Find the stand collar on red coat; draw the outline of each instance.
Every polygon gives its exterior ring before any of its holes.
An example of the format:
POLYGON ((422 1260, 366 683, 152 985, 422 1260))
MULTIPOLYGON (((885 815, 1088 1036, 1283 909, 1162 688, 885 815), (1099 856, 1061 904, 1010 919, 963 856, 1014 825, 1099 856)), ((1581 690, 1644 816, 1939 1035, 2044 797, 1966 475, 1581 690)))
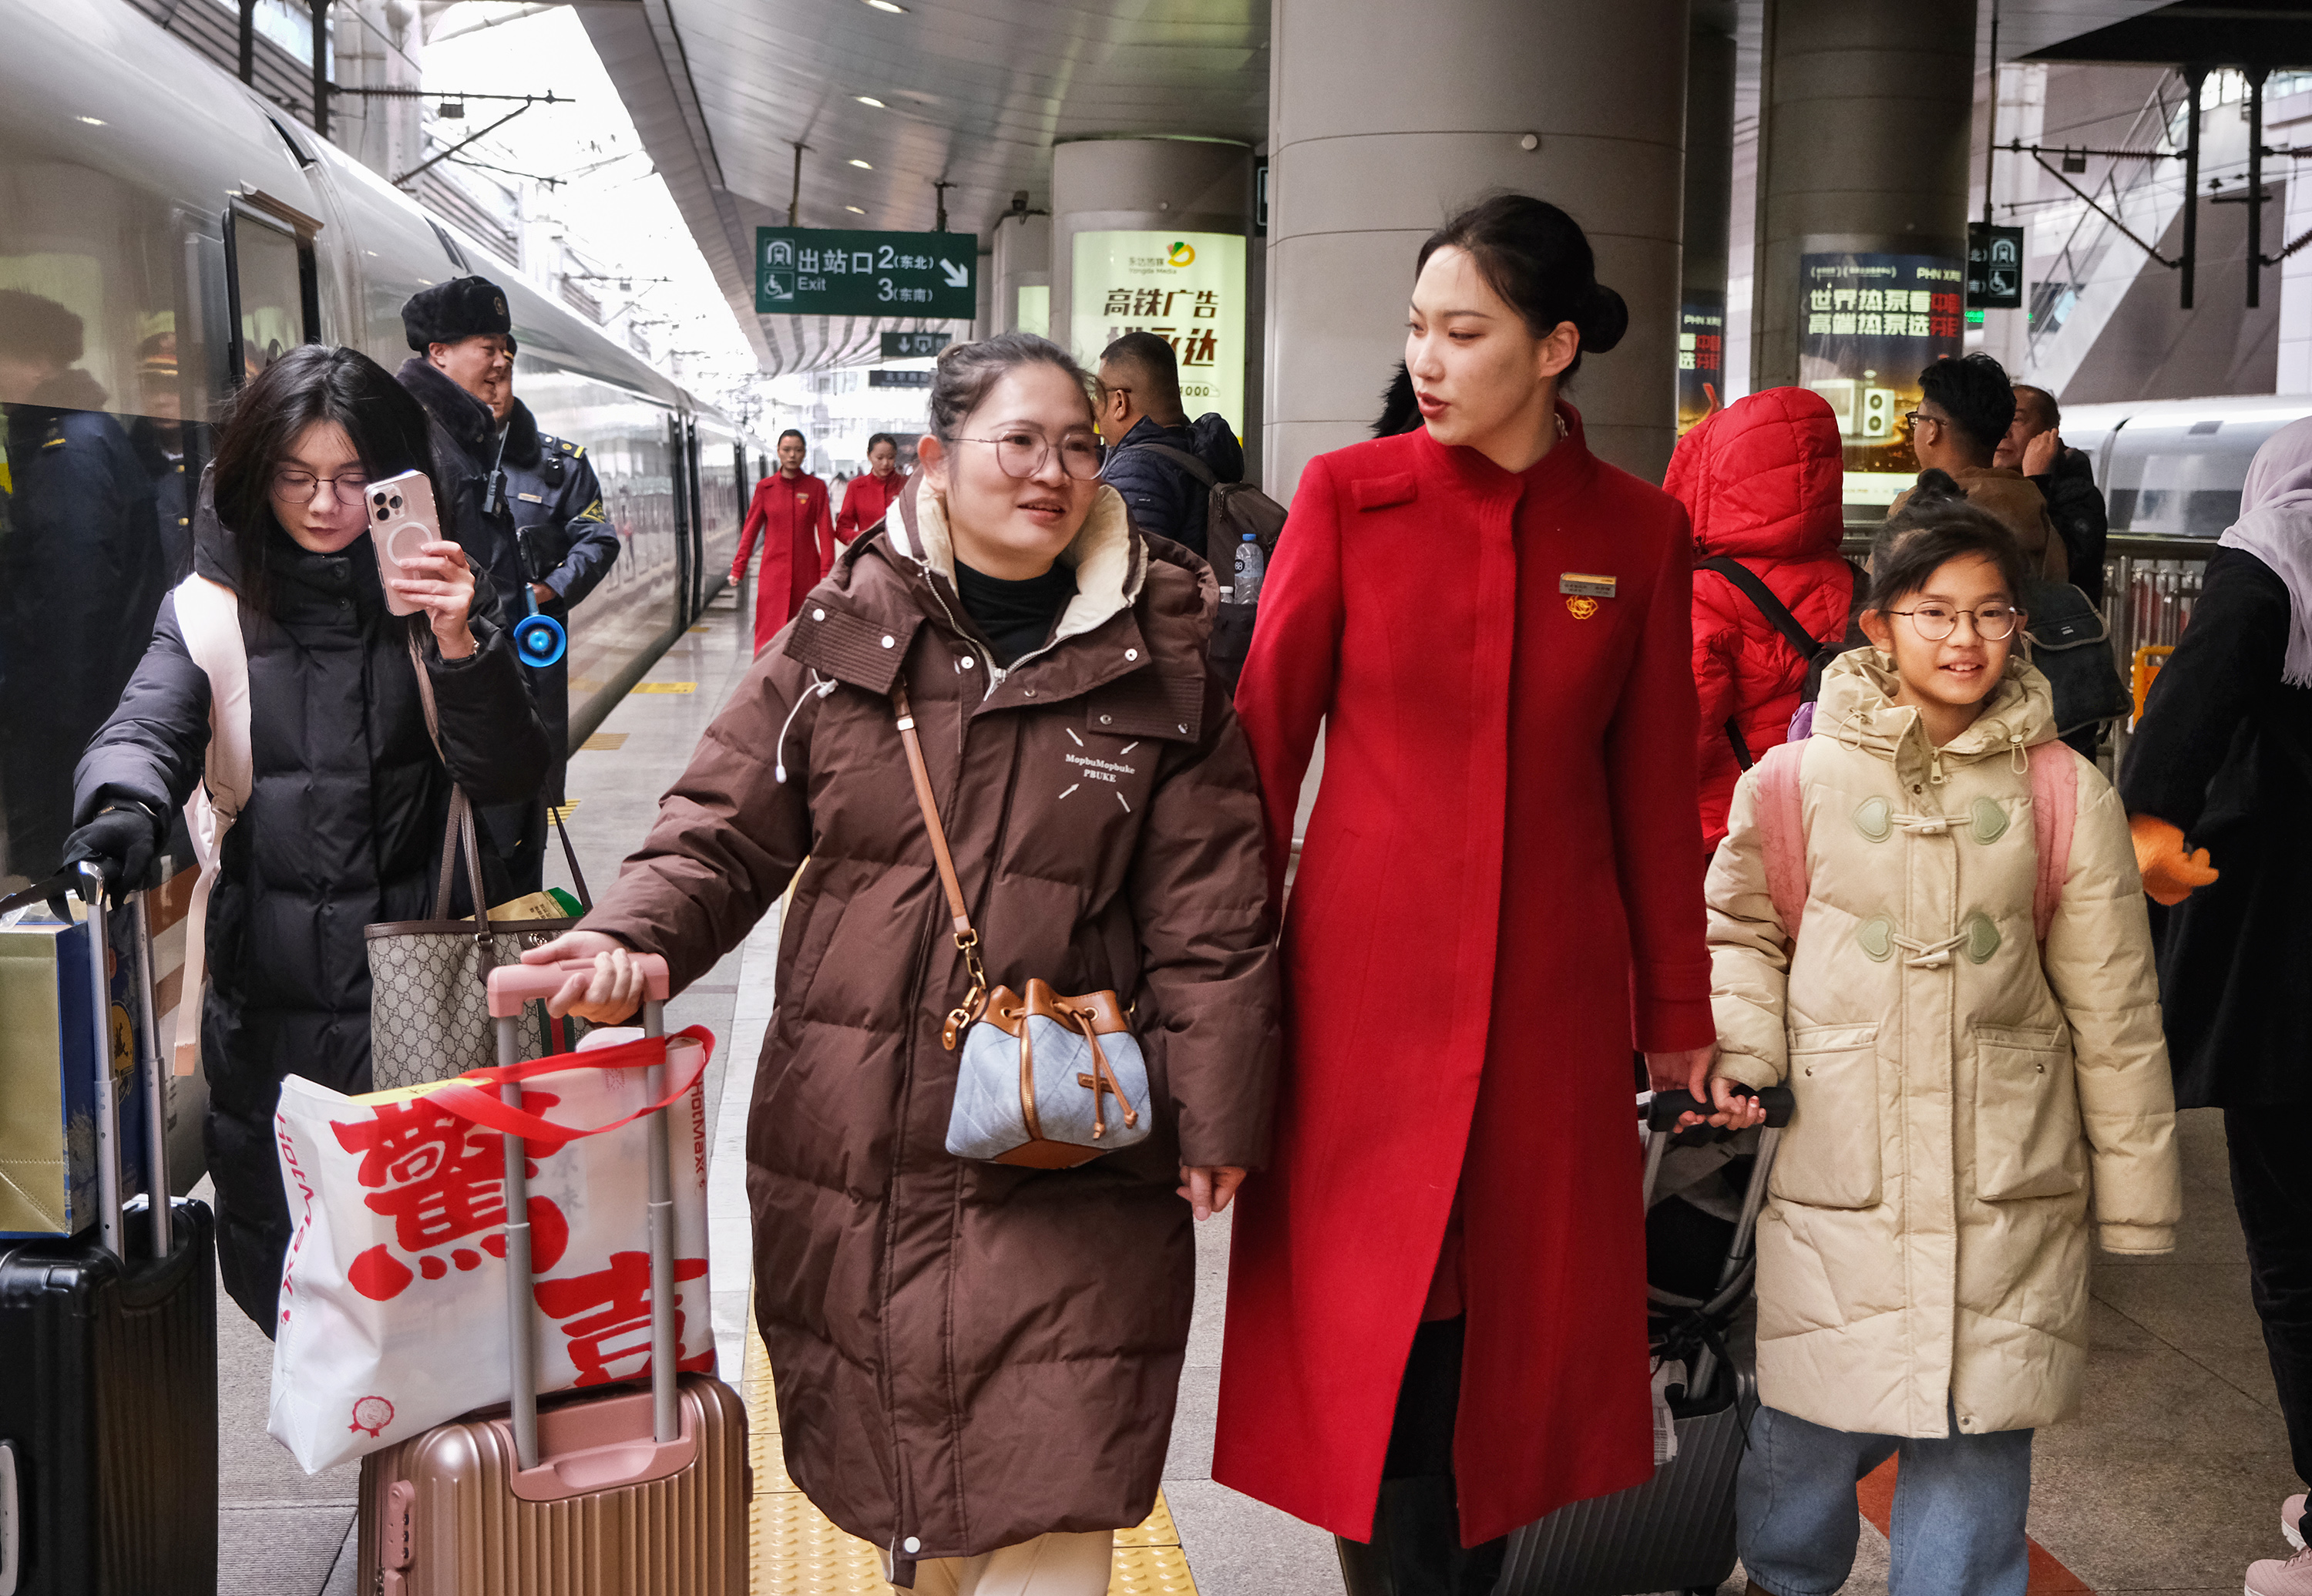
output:
POLYGON ((1423 426, 1418 431, 1420 446, 1427 469, 1450 480, 1470 497, 1526 499, 1547 503, 1581 492, 1594 475, 1596 459, 1588 449, 1580 412, 1561 399, 1556 406, 1565 433, 1543 458, 1522 472, 1510 472, 1472 447, 1442 445, 1423 426))

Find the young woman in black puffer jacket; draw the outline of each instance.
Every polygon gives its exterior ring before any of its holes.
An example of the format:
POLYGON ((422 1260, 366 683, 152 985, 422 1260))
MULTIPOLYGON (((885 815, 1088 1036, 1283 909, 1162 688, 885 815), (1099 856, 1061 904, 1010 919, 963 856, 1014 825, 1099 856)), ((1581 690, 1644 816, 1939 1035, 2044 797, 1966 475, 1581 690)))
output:
MULTIPOLYGON (((250 382, 221 435, 214 473, 214 512, 196 517, 195 577, 234 592, 248 659, 252 785, 237 822, 227 834, 206 923, 208 987, 199 1036, 210 1096, 205 1142, 215 1188, 220 1267, 227 1293, 270 1336, 290 1223, 269 1127, 282 1078, 292 1072, 350 1093, 371 1089, 370 984, 363 927, 428 916, 453 782, 477 804, 527 799, 547 770, 550 753, 485 579, 457 541, 431 542, 393 584, 418 612, 392 616, 367 530, 366 482, 422 469, 437 483, 424 412, 383 368, 352 348, 306 346, 285 355, 250 382), (410 645, 413 636, 439 710, 439 750, 429 734, 410 645)), ((142 885, 167 823, 201 781, 210 735, 210 680, 190 653, 174 593, 162 606, 148 652, 75 772, 75 830, 66 858, 95 860, 112 879, 142 885)))

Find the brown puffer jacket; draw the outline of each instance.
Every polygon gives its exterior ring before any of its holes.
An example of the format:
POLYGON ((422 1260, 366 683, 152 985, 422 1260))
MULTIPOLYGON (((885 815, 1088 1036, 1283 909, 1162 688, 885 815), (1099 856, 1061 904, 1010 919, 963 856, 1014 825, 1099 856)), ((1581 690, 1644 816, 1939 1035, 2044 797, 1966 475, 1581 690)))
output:
POLYGON ((1128 1527, 1152 1509, 1166 1451, 1194 1292, 1190 1210, 1175 1193, 1178 1165, 1256 1165, 1264 1156, 1280 1022, 1254 770, 1227 696, 1205 676, 1202 652, 1217 595, 1209 570, 1183 550, 1142 539, 1108 487, 1070 551, 1079 587, 1047 646, 997 671, 965 618, 938 500, 918 486, 876 532, 852 544, 710 727, 644 844, 585 925, 668 957, 678 986, 697 978, 745 936, 809 856, 782 933, 776 1014, 758 1068, 747 1142, 759 1323, 775 1371, 786 1462, 798 1485, 836 1524, 904 1559, 975 1555, 1050 1531, 1128 1527), (941 1018, 968 989, 887 693, 903 666, 930 773, 993 981, 1020 989, 1032 975, 1071 995, 1112 988, 1130 1003, 1149 1063, 1159 1130, 1139 1145, 1071 1171, 1042 1171, 957 1160, 943 1148, 958 1064, 940 1041, 941 1018))

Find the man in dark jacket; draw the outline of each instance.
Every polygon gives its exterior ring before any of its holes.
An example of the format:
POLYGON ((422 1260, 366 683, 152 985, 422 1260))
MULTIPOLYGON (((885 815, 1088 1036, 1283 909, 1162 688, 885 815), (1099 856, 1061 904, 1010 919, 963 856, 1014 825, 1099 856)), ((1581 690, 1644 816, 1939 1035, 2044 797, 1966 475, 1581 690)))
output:
POLYGON ((1208 550, 1205 539, 1209 489, 1187 467, 1165 453, 1166 448, 1194 455, 1222 483, 1242 480, 1243 452, 1227 420, 1216 413, 1206 413, 1191 426, 1183 410, 1176 355, 1170 344, 1152 332, 1131 332, 1117 338, 1101 354, 1099 428, 1111 446, 1103 478, 1124 497, 1134 522, 1143 533, 1168 538, 1217 565, 1234 552, 1208 550))
POLYGON ((65 306, 29 293, 0 289, 0 402, 11 479, 0 549, 0 793, 4 794, 6 872, 35 881, 56 870, 71 822, 73 767, 83 749, 112 711, 150 636, 166 583, 153 483, 120 422, 104 410, 109 396, 78 363, 83 349, 83 320, 65 306))
MULTIPOLYGON (((570 612, 608 576, 622 551, 618 535, 605 515, 600 483, 583 446, 542 433, 529 408, 514 395, 510 367, 491 407, 502 430, 509 506, 515 522, 524 576, 538 610, 568 627, 570 612)), ((548 666, 523 666, 556 756, 541 797, 547 806, 564 803, 568 739, 568 662, 566 654, 548 666)))
MULTIPOLYGON (((439 506, 444 534, 456 539, 490 579, 504 624, 511 627, 528 612, 522 596, 530 584, 523 566, 504 460, 505 443, 491 405, 510 384, 514 347, 508 304, 502 288, 484 276, 468 276, 440 283, 409 298, 402 311, 406 338, 414 353, 397 372, 398 380, 426 409, 433 423, 436 467, 454 504, 439 506)), ((481 810, 479 820, 507 865, 516 895, 534 892, 542 887, 547 830, 546 797, 542 794, 523 803, 481 810)))
POLYGON ((2084 452, 2064 445, 2060 436, 2060 410, 2054 397, 2045 389, 2018 384, 2013 390, 2017 401, 2014 417, 1994 456, 1994 467, 2019 469, 2038 487, 2068 553, 2070 580, 2099 607, 2103 601, 2105 552, 2108 526, 2106 501, 2094 478, 2092 462, 2084 452))

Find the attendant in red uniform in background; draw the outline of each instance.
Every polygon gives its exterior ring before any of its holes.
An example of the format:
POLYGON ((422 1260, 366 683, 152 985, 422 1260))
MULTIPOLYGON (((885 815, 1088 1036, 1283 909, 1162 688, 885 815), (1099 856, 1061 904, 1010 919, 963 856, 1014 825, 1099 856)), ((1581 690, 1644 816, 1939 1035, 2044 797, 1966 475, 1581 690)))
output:
POLYGON ((777 439, 778 472, 757 484, 730 577, 734 583, 743 579, 758 529, 764 533, 764 552, 758 589, 755 645, 757 653, 789 622, 810 592, 833 566, 834 546, 828 491, 824 481, 802 470, 808 442, 800 431, 788 428, 777 439))
POLYGON ((911 479, 897 469, 898 442, 891 434, 878 433, 871 436, 868 447, 869 471, 850 480, 835 522, 835 537, 847 546, 860 532, 874 529, 911 479))
POLYGON ((1652 1472, 1641 1179, 1630 1073, 1633 1040, 1659 1086, 1703 1089, 1714 1040, 1702 893, 1686 514, 1661 491, 1596 459, 1560 389, 1581 355, 1617 342, 1628 318, 1618 295, 1595 283, 1590 243, 1564 212, 1526 196, 1502 196, 1458 216, 1422 249, 1406 353, 1424 427, 1317 457, 1302 474, 1237 697, 1267 807, 1271 898, 1281 895, 1297 802, 1320 721, 1327 760, 1284 930, 1289 1048, 1272 1162, 1244 1186, 1233 1240, 1214 1478, 1336 1533, 1349 1592, 1490 1592, 1511 1530, 1568 1502, 1638 1485, 1652 1472), (1423 579, 1379 551, 1418 551, 1423 579))

